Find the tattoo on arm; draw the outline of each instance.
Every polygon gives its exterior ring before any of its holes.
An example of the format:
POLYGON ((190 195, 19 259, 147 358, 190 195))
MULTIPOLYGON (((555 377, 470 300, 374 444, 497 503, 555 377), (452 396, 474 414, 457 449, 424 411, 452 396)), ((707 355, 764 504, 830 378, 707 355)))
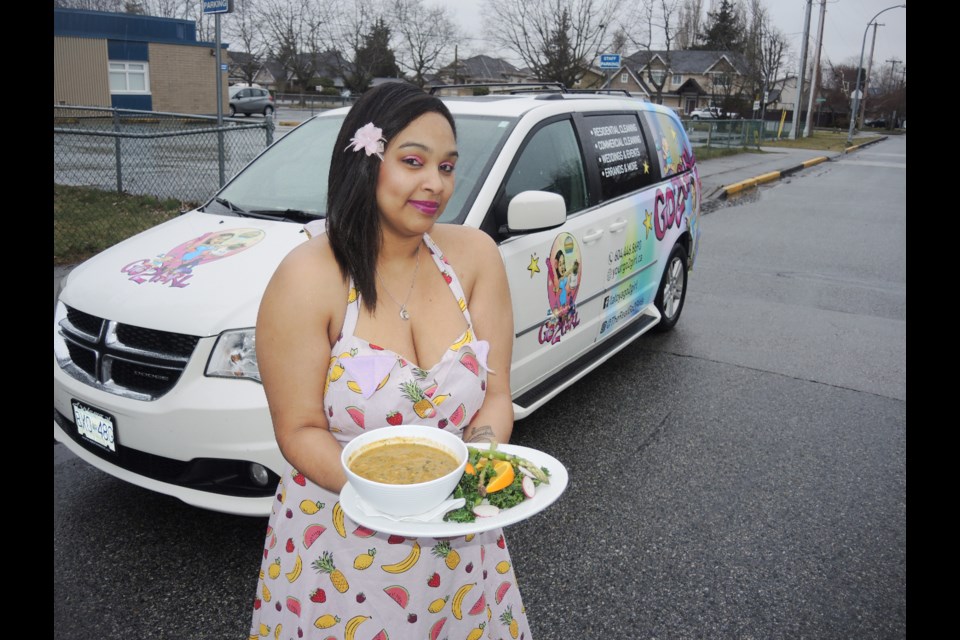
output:
POLYGON ((475 426, 471 425, 467 430, 464 438, 465 442, 487 442, 496 441, 496 436, 491 427, 487 425, 479 426, 475 426))

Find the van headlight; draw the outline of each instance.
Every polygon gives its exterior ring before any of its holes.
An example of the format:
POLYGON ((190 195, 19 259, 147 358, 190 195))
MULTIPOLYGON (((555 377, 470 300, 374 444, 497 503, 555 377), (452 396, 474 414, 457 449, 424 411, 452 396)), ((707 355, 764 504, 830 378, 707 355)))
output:
POLYGON ((206 369, 205 375, 213 377, 245 378, 261 382, 258 366, 255 347, 255 332, 253 328, 223 332, 218 338, 211 353, 206 369))

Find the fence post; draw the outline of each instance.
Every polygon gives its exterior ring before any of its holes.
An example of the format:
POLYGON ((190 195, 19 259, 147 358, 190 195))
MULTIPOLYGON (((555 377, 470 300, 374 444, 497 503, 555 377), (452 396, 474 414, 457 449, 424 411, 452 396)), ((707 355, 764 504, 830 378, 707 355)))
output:
POLYGON ((275 126, 276 126, 273 117, 269 118, 265 118, 266 122, 265 131, 266 129, 266 146, 270 146, 273 142, 273 138, 275 126))
POLYGON ((218 158, 219 180, 219 187, 222 188, 225 183, 225 163, 224 144, 223 129, 222 125, 217 127, 218 149, 218 158))
POLYGON ((119 113, 117 108, 112 108, 112 117, 115 135, 115 161, 116 169, 117 193, 123 193, 122 182, 121 142, 120 133, 120 126, 119 113))

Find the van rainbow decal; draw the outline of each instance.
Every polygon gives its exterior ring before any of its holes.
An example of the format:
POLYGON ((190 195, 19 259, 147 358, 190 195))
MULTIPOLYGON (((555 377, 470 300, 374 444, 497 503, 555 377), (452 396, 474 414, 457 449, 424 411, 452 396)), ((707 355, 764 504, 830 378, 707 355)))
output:
POLYGON ((153 258, 139 260, 130 263, 121 268, 121 272, 129 277, 129 280, 138 284, 149 283, 168 284, 173 288, 183 288, 189 285, 188 280, 192 278, 196 269, 201 265, 235 255, 260 242, 265 236, 265 231, 253 228, 239 228, 205 233, 198 237, 182 243, 172 249, 153 258))

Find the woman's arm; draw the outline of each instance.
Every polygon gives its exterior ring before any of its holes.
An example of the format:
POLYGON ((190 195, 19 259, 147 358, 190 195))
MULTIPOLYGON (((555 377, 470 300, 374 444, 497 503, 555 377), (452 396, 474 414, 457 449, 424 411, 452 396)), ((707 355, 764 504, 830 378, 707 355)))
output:
POLYGON ((319 238, 298 247, 287 256, 278 268, 267 287, 260 306, 256 330, 256 344, 258 364, 272 419, 276 438, 282 454, 291 465, 315 483, 333 492, 339 492, 346 480, 340 462, 341 447, 330 431, 324 408, 324 391, 331 348, 331 318, 342 318, 342 306, 346 300, 346 285, 342 280, 325 238, 319 238))
POLYGON ((510 389, 510 376, 514 331, 511 298, 504 264, 494 241, 482 231, 470 230, 472 234, 469 245, 472 257, 470 265, 475 275, 468 303, 471 317, 476 336, 489 342, 488 367, 492 370, 488 375, 485 401, 473 420, 464 432, 464 440, 468 442, 481 442, 494 441, 508 444, 513 428, 513 407, 510 389))

